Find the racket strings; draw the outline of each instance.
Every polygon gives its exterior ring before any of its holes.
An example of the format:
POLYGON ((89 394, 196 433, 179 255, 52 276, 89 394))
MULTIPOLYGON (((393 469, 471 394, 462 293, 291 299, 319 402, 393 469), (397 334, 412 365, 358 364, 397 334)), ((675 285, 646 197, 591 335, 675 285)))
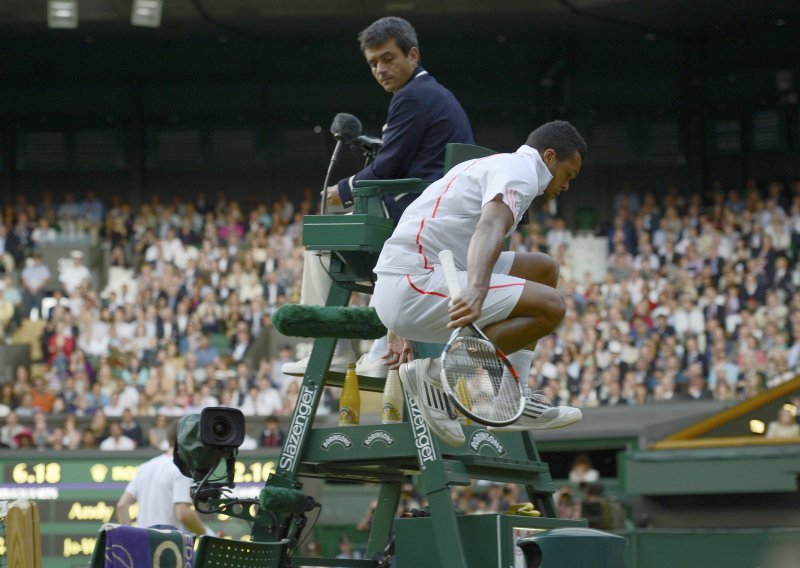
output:
POLYGON ((518 414, 521 394, 518 381, 509 371, 491 343, 480 338, 472 337, 465 337, 452 344, 442 360, 443 378, 447 381, 450 391, 455 394, 459 403, 478 420, 483 419, 493 422, 502 422, 510 420, 518 414))

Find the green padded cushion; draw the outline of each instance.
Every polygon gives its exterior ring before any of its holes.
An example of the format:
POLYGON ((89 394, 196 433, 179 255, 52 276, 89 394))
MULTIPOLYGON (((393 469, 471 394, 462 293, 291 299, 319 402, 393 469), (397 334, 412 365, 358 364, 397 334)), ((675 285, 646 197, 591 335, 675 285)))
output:
POLYGON ((282 335, 301 337, 321 337, 367 339, 373 339, 381 337, 388 332, 379 319, 374 309, 369 307, 343 307, 311 306, 295 304, 287 304, 279 308, 274 314, 272 320, 274 326, 282 335))

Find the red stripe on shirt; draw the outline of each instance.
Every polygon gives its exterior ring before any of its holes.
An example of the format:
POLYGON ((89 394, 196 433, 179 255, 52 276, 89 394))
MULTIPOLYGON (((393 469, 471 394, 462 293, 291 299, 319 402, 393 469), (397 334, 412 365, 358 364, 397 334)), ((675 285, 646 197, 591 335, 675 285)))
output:
MULTIPOLYGON (((439 292, 423 290, 413 283, 411 276, 407 274, 406 278, 409 284, 413 290, 421 294, 428 295, 432 295, 444 298, 448 298, 449 296, 445 294, 439 292)), ((524 281, 519 283, 510 283, 498 285, 490 286, 489 287, 490 290, 495 289, 518 286, 524 286, 524 281)))
POLYGON ((516 193, 510 188, 506 188, 505 196, 509 203, 508 204, 512 212, 512 214, 516 219, 516 193))
MULTIPOLYGON (((421 234, 425 223, 426 217, 423 217, 420 223, 420 227, 416 236, 416 243, 418 246, 418 252, 423 258, 423 267, 427 270, 435 270, 428 262, 428 257, 424 252, 420 240, 421 234)), ((459 177, 457 173, 448 183, 441 195, 437 198, 430 218, 435 218, 441 201, 457 178, 459 177)), ((486 159, 500 155, 501 154, 495 154, 485 157, 476 159, 463 170, 465 171, 480 162, 486 159)))
POLYGON ((491 286, 489 286, 489 289, 496 289, 508 287, 519 286, 524 286, 524 282, 520 282, 522 283, 511 283, 499 285, 491 286))
POLYGON ((444 298, 448 298, 448 296, 439 292, 422 290, 422 289, 415 285, 411 279, 411 276, 407 274, 406 278, 409 284, 413 290, 421 294, 428 295, 432 295, 444 298))
MULTIPOLYGON (((424 253, 423 248, 420 242, 420 238, 427 218, 423 217, 420 222, 420 227, 416 236, 416 243, 418 246, 418 251, 423 259, 423 268, 426 270, 433 270, 433 267, 429 264, 427 255, 424 253)), ((430 218, 435 218, 440 202, 458 176, 457 174, 448 183, 442 193, 437 199, 432 213, 430 218)))

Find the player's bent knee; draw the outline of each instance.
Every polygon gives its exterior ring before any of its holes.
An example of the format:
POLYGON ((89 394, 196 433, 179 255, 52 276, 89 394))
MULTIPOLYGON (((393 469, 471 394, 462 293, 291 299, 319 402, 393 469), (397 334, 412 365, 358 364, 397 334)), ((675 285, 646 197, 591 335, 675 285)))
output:
POLYGON ((560 272, 560 266, 552 257, 548 257, 548 261, 546 267, 545 276, 545 280, 543 283, 553 287, 554 289, 558 284, 560 272))
POLYGON ((511 275, 523 278, 529 281, 536 282, 554 288, 557 286, 560 270, 560 265, 549 255, 537 252, 531 253, 516 253, 514 262, 510 271, 511 275))
POLYGON ((566 314, 566 305, 562 295, 555 289, 544 285, 528 282, 517 304, 510 314, 510 317, 520 317, 535 318, 539 321, 538 325, 545 327, 552 326, 553 330, 559 324, 566 314))
POLYGON ((557 328, 564 318, 566 313, 566 304, 562 295, 554 290, 552 294, 549 295, 547 302, 545 313, 549 326, 551 332, 557 328))

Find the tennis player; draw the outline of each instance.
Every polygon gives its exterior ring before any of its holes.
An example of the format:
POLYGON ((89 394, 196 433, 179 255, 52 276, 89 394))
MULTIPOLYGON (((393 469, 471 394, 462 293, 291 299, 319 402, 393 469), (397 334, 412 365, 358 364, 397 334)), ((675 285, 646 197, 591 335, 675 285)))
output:
MULTIPOLYGON (((460 423, 448 415, 446 397, 441 388, 439 358, 410 361, 414 341, 446 343, 452 330, 473 323, 480 326, 489 339, 507 355, 523 381, 527 382, 536 342, 559 326, 565 314, 565 301, 556 289, 560 267, 551 256, 541 253, 501 252, 504 239, 513 233, 521 218, 537 196, 549 201, 567 189, 579 172, 588 147, 574 126, 564 121, 553 121, 536 128, 517 152, 497 154, 461 163, 432 184, 405 210, 392 236, 386 241, 374 271, 378 275, 373 302, 379 317, 390 332, 390 364, 402 363, 398 372, 405 389, 416 401, 433 432, 450 445, 461 445, 465 439, 460 423), (439 250, 452 250, 462 291, 451 305, 447 284, 438 259, 439 250)), ((512 425, 497 429, 514 431, 563 427, 581 419, 581 410, 566 406, 554 407, 538 396, 528 397, 523 415, 512 425)))

